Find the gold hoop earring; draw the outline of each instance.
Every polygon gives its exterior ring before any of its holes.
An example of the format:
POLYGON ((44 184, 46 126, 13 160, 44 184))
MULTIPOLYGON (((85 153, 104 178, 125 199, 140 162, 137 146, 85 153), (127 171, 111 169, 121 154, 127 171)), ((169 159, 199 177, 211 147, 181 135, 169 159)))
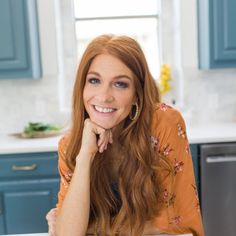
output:
POLYGON ((134 104, 135 108, 135 113, 133 117, 132 116, 133 111, 132 113, 133 107, 132 109, 130 115, 129 113, 129 117, 132 121, 136 119, 138 115, 139 111, 138 103, 137 102, 134 104))

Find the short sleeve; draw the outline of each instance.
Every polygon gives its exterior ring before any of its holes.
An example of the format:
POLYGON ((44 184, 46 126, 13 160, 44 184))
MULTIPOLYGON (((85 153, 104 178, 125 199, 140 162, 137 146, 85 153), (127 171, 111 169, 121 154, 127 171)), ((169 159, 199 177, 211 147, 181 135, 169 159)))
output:
POLYGON ((152 141, 156 150, 170 166, 170 171, 168 177, 163 179, 161 188, 162 192, 161 193, 160 202, 163 205, 161 213, 156 219, 155 222, 156 226, 166 232, 175 234, 180 233, 191 233, 195 236, 202 236, 204 235, 198 197, 194 174, 191 154, 187 137, 185 123, 180 113, 176 110, 162 103, 155 115, 155 119, 153 129, 153 134, 152 141))
POLYGON ((68 140, 67 136, 65 136, 59 141, 58 148, 58 170, 60 177, 60 189, 58 193, 58 201, 56 206, 59 210, 61 207, 66 194, 73 174, 72 173, 68 167, 65 161, 66 152, 67 146, 67 140, 68 140))

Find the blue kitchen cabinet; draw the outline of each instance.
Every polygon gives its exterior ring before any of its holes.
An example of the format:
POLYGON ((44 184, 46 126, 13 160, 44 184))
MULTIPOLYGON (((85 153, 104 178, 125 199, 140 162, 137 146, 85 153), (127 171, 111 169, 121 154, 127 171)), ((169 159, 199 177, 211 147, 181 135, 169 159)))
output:
POLYGON ((198 0, 198 35, 199 63, 199 68, 202 69, 230 68, 236 68, 236 26, 235 28, 236 16, 235 12, 236 6, 236 0, 198 0))
POLYGON ((4 234, 5 230, 4 229, 4 223, 3 214, 3 210, 2 197, 0 193, 0 235, 4 234))
POLYGON ((0 79, 15 79, 24 78, 37 79, 41 77, 41 63, 40 54, 39 37, 36 0, 1 0, 0 3, 0 72, 0 79))
POLYGON ((57 204, 57 195, 59 188, 59 177, 57 169, 57 153, 50 152, 48 153, 36 153, 0 155, 0 234, 31 233, 47 232, 47 223, 45 217, 47 212, 57 204))
POLYGON ((200 160, 199 149, 199 145, 197 144, 191 144, 190 147, 191 152, 192 156, 194 171, 195 178, 196 184, 198 190, 199 196, 200 194, 200 173, 199 173, 200 171, 199 166, 200 160))

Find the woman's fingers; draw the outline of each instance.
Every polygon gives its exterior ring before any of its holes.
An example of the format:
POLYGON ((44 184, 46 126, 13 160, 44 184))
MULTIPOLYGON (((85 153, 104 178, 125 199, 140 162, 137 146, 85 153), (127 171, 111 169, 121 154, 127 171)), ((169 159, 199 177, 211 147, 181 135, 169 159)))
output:
POLYGON ((106 150, 109 143, 112 143, 112 135, 111 130, 105 130, 99 135, 98 144, 97 142, 99 152, 101 153, 105 150, 106 150))
POLYGON ((84 127, 83 136, 83 140, 82 144, 84 144, 83 147, 85 147, 85 150, 93 150, 92 152, 96 153, 98 150, 101 154, 105 150, 107 149, 107 145, 110 143, 112 143, 112 135, 111 130, 107 130, 100 126, 95 123, 88 118, 88 119, 85 120, 84 127))
POLYGON ((111 130, 110 129, 109 136, 109 143, 112 144, 113 143, 113 139, 111 130))
POLYGON ((56 222, 57 210, 58 209, 54 208, 52 209, 47 213, 46 217, 48 224, 48 234, 51 236, 55 236, 55 226, 56 222))
POLYGON ((57 212, 57 208, 53 208, 47 213, 46 218, 48 221, 51 220, 55 219, 56 217, 57 212))
POLYGON ((105 150, 107 149, 107 143, 105 142, 100 146, 99 147, 99 152, 101 153, 105 150))

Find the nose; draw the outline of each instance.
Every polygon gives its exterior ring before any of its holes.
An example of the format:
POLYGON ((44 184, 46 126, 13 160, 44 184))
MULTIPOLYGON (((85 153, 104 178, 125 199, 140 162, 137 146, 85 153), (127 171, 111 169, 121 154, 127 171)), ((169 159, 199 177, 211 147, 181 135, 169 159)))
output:
POLYGON ((112 88, 108 85, 105 85, 101 86, 101 87, 98 94, 97 93, 97 98, 99 102, 105 103, 109 103, 114 101, 114 97, 113 95, 112 88))

